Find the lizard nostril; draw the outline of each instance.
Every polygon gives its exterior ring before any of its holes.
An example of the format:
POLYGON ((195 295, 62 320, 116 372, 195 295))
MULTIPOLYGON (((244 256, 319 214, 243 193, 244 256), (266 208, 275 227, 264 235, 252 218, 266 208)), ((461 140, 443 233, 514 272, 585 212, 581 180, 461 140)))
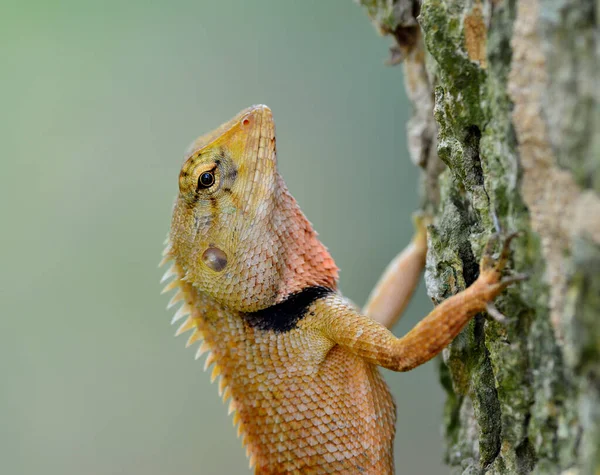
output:
POLYGON ((214 247, 210 247, 205 250, 202 256, 202 259, 205 265, 217 272, 222 271, 226 267, 227 263, 227 257, 225 253, 221 249, 214 247))

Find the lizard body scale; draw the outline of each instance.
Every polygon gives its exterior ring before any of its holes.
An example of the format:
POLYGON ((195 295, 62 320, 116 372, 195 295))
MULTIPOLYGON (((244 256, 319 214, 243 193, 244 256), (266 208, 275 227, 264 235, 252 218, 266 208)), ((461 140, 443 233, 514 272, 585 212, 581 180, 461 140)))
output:
POLYGON ((338 269, 277 172, 274 123, 270 109, 263 105, 250 107, 216 130, 193 142, 179 176, 179 188, 163 262, 173 261, 163 280, 173 278, 164 291, 177 290, 168 306, 183 302, 172 321, 186 318, 176 334, 192 331, 188 345, 201 341, 197 356, 208 352, 205 368, 214 363, 211 379, 220 378, 219 390, 229 407, 255 473, 342 473, 393 474, 393 441, 395 430, 395 403, 376 366, 404 372, 429 360, 451 342, 473 315, 484 310, 503 289, 518 278, 500 277, 507 257, 507 239, 499 261, 486 254, 482 259, 480 276, 472 286, 441 303, 403 338, 397 338, 388 330, 399 317, 417 283, 424 264, 427 237, 422 225, 411 245, 389 267, 362 314, 337 291, 338 269))

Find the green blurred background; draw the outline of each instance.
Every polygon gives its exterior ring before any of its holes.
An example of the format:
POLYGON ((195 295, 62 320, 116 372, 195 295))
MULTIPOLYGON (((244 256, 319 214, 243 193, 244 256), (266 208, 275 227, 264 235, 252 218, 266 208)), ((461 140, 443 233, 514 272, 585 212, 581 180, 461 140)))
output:
MULTIPOLYGON (((4 474, 248 474, 246 458, 219 397, 182 337, 175 340, 158 282, 162 273, 157 266, 167 230, 184 148, 197 136, 213 129, 252 103, 266 103, 273 109, 277 125, 280 168, 291 190, 341 268, 341 286, 347 296, 362 303, 387 262, 409 241, 412 232, 410 214, 417 206, 417 172, 406 155, 405 126, 411 108, 403 92, 401 69, 383 66, 389 41, 378 37, 363 10, 349 0, 286 2, 276 1, 111 1, 2 2, 0 17, 0 135, 2 142, 0 185, 2 271, 0 275, 0 472, 4 474)), ((385 373, 398 403, 397 473, 445 474, 439 432, 443 400, 434 363, 405 374, 385 373)), ((422 288, 395 333, 405 332, 432 307, 422 288)))

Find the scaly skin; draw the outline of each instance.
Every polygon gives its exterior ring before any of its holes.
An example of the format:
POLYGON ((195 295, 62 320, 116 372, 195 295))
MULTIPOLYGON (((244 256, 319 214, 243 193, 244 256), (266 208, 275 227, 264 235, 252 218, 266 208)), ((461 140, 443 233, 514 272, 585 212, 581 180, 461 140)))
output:
POLYGON ((188 316, 176 334, 192 330, 188 344, 203 340, 197 355, 208 352, 206 367, 215 362, 212 378, 220 377, 219 389, 225 400, 231 398, 230 408, 256 473, 344 473, 393 474, 392 444, 395 430, 395 405, 377 366, 403 372, 430 360, 452 341, 473 315, 483 310, 514 278, 500 279, 507 256, 507 241, 498 263, 484 255, 480 276, 472 286, 439 305, 403 338, 397 338, 379 322, 390 327, 404 307, 424 263, 425 243, 423 234, 389 271, 364 316, 337 292, 337 267, 288 191, 276 168, 275 133, 271 111, 265 106, 255 106, 245 110, 217 130, 193 143, 179 178, 179 189, 164 261, 175 261, 165 277, 175 277, 165 290, 178 289, 170 304, 184 301, 174 320, 188 316), (406 272, 411 276, 404 285, 401 278, 406 272), (403 284, 408 290, 393 290, 403 284))

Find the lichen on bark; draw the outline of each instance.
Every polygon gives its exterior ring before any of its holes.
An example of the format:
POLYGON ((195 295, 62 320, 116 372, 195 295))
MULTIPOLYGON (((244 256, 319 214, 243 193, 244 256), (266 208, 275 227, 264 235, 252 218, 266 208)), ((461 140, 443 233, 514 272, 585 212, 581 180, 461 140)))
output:
POLYGON ((511 319, 507 326, 478 315, 444 352, 440 364, 440 380, 448 395, 443 423, 446 443, 446 460, 454 473, 600 473, 600 185, 600 101, 598 4, 593 0, 361 0, 380 32, 393 36, 392 62, 403 59, 406 88, 415 110, 408 126, 409 148, 413 162, 423 168, 423 207, 436 216, 430 228, 426 278, 428 292, 435 303, 461 290, 476 280, 482 247, 494 230, 494 214, 507 230, 522 232, 513 247, 512 270, 529 274, 529 280, 508 290, 497 302, 497 308, 511 319), (402 29, 413 32, 408 42, 402 29))

